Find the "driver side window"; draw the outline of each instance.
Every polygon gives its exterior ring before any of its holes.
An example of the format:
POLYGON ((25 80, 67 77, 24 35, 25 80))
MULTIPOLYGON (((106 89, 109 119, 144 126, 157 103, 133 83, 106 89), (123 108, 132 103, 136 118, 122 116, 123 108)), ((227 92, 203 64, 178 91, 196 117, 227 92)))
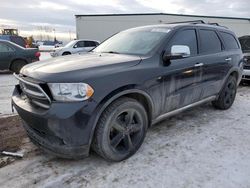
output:
POLYGON ((189 30, 184 30, 177 33, 173 38, 170 43, 170 45, 168 51, 170 51, 172 46, 175 45, 181 45, 188 46, 190 49, 190 55, 193 56, 197 55, 197 49, 198 47, 197 42, 196 31, 193 29, 187 29, 189 30))
POLYGON ((77 48, 83 48, 84 46, 84 41, 80 41, 76 43, 74 47, 77 48))

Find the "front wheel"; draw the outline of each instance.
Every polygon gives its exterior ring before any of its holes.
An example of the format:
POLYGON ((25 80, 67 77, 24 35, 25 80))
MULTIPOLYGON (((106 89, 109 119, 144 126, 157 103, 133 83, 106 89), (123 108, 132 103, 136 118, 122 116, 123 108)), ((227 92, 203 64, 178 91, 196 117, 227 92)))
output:
POLYGON ((98 122, 95 133, 94 137, 93 146, 94 151, 105 159, 118 162, 126 159, 133 155, 140 147, 145 137, 148 125, 148 119, 147 114, 143 106, 136 100, 129 98, 125 98, 118 99, 105 109, 98 122))
POLYGON ((214 107, 220 109, 224 110, 229 109, 232 105, 235 99, 237 90, 237 81, 235 76, 229 76, 229 77, 224 86, 217 100, 213 101, 212 103, 214 107))

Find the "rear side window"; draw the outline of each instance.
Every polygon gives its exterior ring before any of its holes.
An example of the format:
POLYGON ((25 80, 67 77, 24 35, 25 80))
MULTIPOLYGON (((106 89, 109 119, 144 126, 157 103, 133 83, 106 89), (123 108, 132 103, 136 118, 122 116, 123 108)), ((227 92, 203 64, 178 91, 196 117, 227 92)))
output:
POLYGON ((191 56, 193 56, 197 54, 197 39, 195 30, 191 29, 187 30, 184 30, 177 33, 174 37, 174 38, 170 44, 171 44, 170 47, 171 49, 171 46, 176 45, 185 45, 189 47, 190 49, 191 56))
POLYGON ((85 41, 85 47, 95 47, 96 45, 97 44, 93 41, 85 41))
POLYGON ((14 51, 12 48, 4 44, 0 43, 0 52, 10 52, 14 51))
POLYGON ((226 49, 239 49, 239 46, 234 36, 228 33, 222 32, 220 32, 221 35, 225 44, 226 49))
POLYGON ((200 49, 201 53, 216 53, 222 51, 222 45, 218 36, 215 31, 209 30, 200 30, 200 42, 201 44, 200 49))

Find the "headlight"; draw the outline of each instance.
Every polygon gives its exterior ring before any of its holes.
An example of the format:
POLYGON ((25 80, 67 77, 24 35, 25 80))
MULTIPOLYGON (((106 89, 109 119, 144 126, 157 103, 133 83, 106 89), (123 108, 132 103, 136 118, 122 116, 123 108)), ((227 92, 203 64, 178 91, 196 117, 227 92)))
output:
POLYGON ((83 83, 49 83, 48 85, 52 93, 53 97, 56 101, 83 101, 88 99, 93 95, 94 91, 90 85, 83 83))

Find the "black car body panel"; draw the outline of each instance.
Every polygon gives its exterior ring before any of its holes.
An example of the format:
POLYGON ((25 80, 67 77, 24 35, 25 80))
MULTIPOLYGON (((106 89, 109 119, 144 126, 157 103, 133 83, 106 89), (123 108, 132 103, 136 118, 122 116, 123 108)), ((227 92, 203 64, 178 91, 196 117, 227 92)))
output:
MULTIPOLYGON (((32 100, 38 100, 31 97, 26 97, 19 85, 17 85, 12 98, 12 102, 15 108, 25 123, 25 127, 33 140, 44 147, 60 156, 72 158, 87 156, 98 120, 105 108, 118 98, 122 96, 128 96, 133 97, 141 101, 147 110, 150 123, 155 123, 162 119, 164 115, 200 102, 216 98, 220 92, 229 75, 236 74, 238 83, 241 79, 243 56, 240 47, 236 49, 228 49, 221 36, 220 31, 226 32, 233 36, 235 36, 232 32, 221 27, 199 24, 195 25, 189 24, 172 25, 148 26, 144 28, 159 29, 160 32, 164 27, 171 30, 166 36, 158 45, 154 50, 145 55, 138 55, 107 53, 91 52, 85 55, 76 55, 57 58, 39 63, 25 66, 18 77, 37 84, 41 86, 47 94, 51 100, 49 108, 45 109, 32 103, 32 100), (80 102, 59 102, 54 100, 46 83, 74 83, 80 82, 87 83, 94 88, 94 94, 90 99, 80 102), (162 57, 164 52, 169 51, 171 42, 178 33, 186 30, 192 30, 197 38, 197 52, 189 57, 180 59, 173 59, 168 62, 164 62, 162 57), (221 44, 221 51, 214 53, 200 53, 201 43, 199 32, 203 29, 207 29, 214 32, 221 44)), ((240 43, 235 38, 237 45, 240 43)))

